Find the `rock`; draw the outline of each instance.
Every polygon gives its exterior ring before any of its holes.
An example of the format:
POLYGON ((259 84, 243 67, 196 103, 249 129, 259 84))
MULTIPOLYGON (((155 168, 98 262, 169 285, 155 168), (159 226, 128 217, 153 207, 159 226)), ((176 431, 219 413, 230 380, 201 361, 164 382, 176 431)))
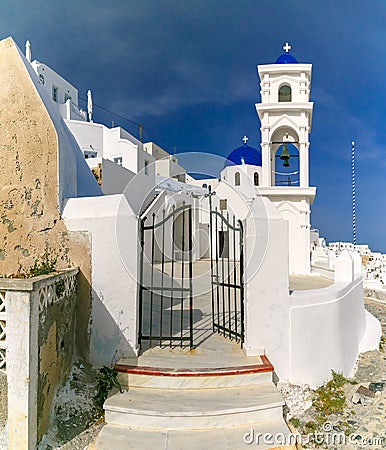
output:
POLYGON ((361 385, 357 390, 356 392, 362 396, 368 397, 370 398, 374 398, 375 396, 375 392, 361 385))
POLYGON ((353 395, 352 399, 352 403, 354 403, 355 404, 360 403, 361 399, 361 397, 356 391, 353 395))
POLYGON ((382 392, 384 389, 385 384, 382 382, 374 382, 369 384, 369 389, 374 392, 382 392))
POLYGON ((353 395, 352 400, 353 403, 356 404, 360 403, 364 406, 367 406, 371 404, 372 400, 375 396, 375 392, 374 392, 367 388, 361 385, 353 395))
POLYGON ((313 400, 307 400, 309 401, 305 401, 303 405, 303 410, 305 411, 312 407, 313 402, 311 401, 313 400))

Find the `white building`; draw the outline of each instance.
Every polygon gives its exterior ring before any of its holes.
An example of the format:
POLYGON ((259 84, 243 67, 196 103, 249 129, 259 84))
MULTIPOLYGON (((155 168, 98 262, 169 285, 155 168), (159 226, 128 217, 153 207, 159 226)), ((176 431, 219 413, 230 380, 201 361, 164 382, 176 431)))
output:
MULTIPOLYGON (((229 154, 218 179, 194 180, 178 164, 177 160, 152 143, 144 144, 119 127, 110 128, 92 121, 91 95, 87 115, 79 109, 76 89, 45 65, 31 60, 29 48, 25 59, 11 40, 4 45, 28 79, 56 133, 58 150, 58 200, 60 219, 68 231, 87 237, 90 273, 90 309, 88 354, 90 362, 96 366, 121 364, 122 373, 138 376, 135 370, 145 371, 149 377, 142 386, 134 386, 114 405, 115 395, 105 403, 110 419, 119 421, 108 425, 112 434, 119 433, 117 425, 129 425, 127 432, 152 428, 154 424, 140 418, 150 415, 147 406, 151 401, 151 415, 161 429, 188 428, 193 435, 200 428, 220 428, 231 434, 230 425, 244 426, 261 422, 270 429, 271 420, 278 419, 282 431, 281 401, 272 382, 273 366, 278 379, 317 387, 329 378, 331 369, 350 375, 360 352, 377 348, 381 334, 380 323, 364 309, 363 296, 362 265, 358 254, 345 249, 328 268, 310 264, 310 208, 317 189, 309 186, 309 142, 313 105, 310 101, 311 65, 298 63, 289 53, 289 48, 272 64, 258 66, 262 102, 255 105, 261 125, 261 151, 244 144, 229 154), (72 186, 78 181, 69 167, 69 157, 76 157, 83 174, 90 161, 97 161, 102 172, 103 195, 88 171, 83 181, 94 188, 79 194, 72 186), (222 408, 213 415, 214 397, 207 412, 186 410, 202 403, 196 398, 206 398, 204 377, 219 384, 227 394, 226 414, 222 408), (263 388, 254 380, 253 396, 245 377, 240 388, 239 368, 251 363, 256 374, 263 367, 263 388), (169 399, 181 414, 175 415, 148 390, 148 382, 162 391, 160 399, 169 399), (194 366, 209 339, 214 342, 207 367, 194 366), (232 345, 230 364, 226 369, 217 354, 232 345), (140 362, 155 353, 159 356, 153 366, 140 362), (261 408, 257 403, 264 400, 264 388, 269 390, 269 401, 261 408), (237 362, 231 358, 236 349, 230 340, 239 341, 237 362), (184 361, 176 346, 187 347, 184 361), (132 409, 132 394, 137 396, 137 411, 132 409), (237 424, 229 423, 228 416, 237 417, 237 424), (165 346, 172 347, 168 352, 154 349, 165 346), (177 374, 164 367, 177 367, 177 374), (185 389, 185 383, 192 383, 193 389, 185 389), (278 407, 271 416, 273 403, 278 407), (209 334, 202 340, 202 330, 209 334), (231 384, 223 386, 225 377, 231 384)), ((158 430, 150 442, 158 442, 158 430)))
MULTIPOLYGON (((311 129, 313 105, 310 99, 312 65, 299 63, 290 53, 288 44, 284 53, 272 64, 258 66, 261 100, 255 107, 261 124, 261 151, 247 145, 248 138, 244 136, 242 145, 229 154, 218 179, 193 180, 179 164, 176 157, 168 154, 153 142, 144 144, 119 127, 110 128, 92 121, 92 100, 89 92, 87 114, 79 109, 77 89, 45 65, 35 61, 31 63, 40 83, 57 106, 67 126, 74 136, 90 167, 95 169, 94 161, 98 164, 106 183, 102 187, 107 197, 101 203, 113 201, 114 194, 123 193, 136 219, 153 216, 156 223, 172 211, 192 208, 190 228, 182 215, 176 220, 181 228, 178 239, 185 242, 171 258, 184 258, 184 248, 190 233, 193 259, 198 260, 217 253, 221 249, 221 256, 230 259, 231 247, 243 245, 241 238, 232 235, 231 228, 213 229, 211 208, 216 215, 215 226, 220 216, 229 221, 234 217, 246 226, 246 243, 250 235, 265 236, 260 249, 261 255, 257 257, 252 248, 245 248, 246 254, 252 255, 249 264, 256 264, 254 258, 262 258, 260 269, 264 273, 265 252, 277 252, 275 271, 265 277, 259 306, 247 296, 260 274, 250 272, 247 263, 245 269, 251 276, 244 280, 246 294, 245 315, 245 351, 249 354, 266 351, 275 363, 279 377, 306 382, 301 373, 302 362, 297 361, 298 376, 291 375, 290 362, 280 358, 287 345, 294 346, 299 336, 289 336, 278 353, 272 348, 272 329, 277 318, 271 317, 272 327, 266 328, 267 334, 255 334, 247 327, 249 314, 265 314, 258 310, 273 300, 270 296, 265 299, 263 292, 269 292, 268 283, 273 287, 279 278, 283 276, 283 291, 276 293, 277 301, 287 305, 288 331, 298 329, 289 323, 302 302, 292 305, 288 290, 288 276, 292 274, 307 276, 311 274, 311 241, 310 208, 317 190, 309 185, 309 134, 311 129), (272 238, 270 228, 277 220, 282 221, 287 248, 279 248, 272 238), (213 192, 207 196, 209 186, 213 192), (175 179, 167 183, 162 180, 175 179), (283 255, 288 254, 288 261, 283 255)), ((346 263, 340 262, 322 246, 318 233, 313 231, 312 244, 322 249, 319 258, 327 257, 330 276, 334 279, 357 284, 357 289, 361 289, 357 262, 345 272, 342 268, 351 257, 346 256, 346 263)), ((97 217, 91 221, 85 202, 76 199, 67 203, 65 215, 69 227, 92 229, 92 222, 99 223, 97 217), (80 220, 80 207, 85 215, 85 221, 80 220)), ((130 349, 122 353, 138 352, 138 327, 136 303, 133 299, 134 310, 125 312, 130 319, 125 328, 130 349)), ((105 286, 103 296, 109 303, 116 294, 103 280, 105 261, 101 260, 101 267, 94 266, 94 282, 105 286)), ((131 272, 138 273, 138 259, 122 255, 122 250, 118 249, 123 267, 114 271, 122 282, 126 268, 132 266, 131 272)), ((331 367, 322 367, 309 380, 311 384, 326 378, 331 367)), ((307 321, 308 309, 312 307, 312 300, 304 302, 302 322, 307 321)), ((156 256, 149 257, 156 261, 162 261, 162 244, 157 243, 156 256)), ((172 245, 177 236, 173 230, 172 236, 166 237, 165 246, 172 245)), ((144 242, 145 257, 153 252, 151 244, 144 242)), ((339 245, 339 249, 354 250, 350 244, 339 245)), ((349 367, 350 363, 339 361, 337 368, 349 367)), ((288 354, 297 354, 301 348, 292 348, 288 354)), ((307 290, 308 296, 316 295, 320 298, 320 293, 307 290)), ((113 309, 122 310, 121 302, 117 301, 113 309)), ((100 319, 93 317, 93 323, 96 328, 100 319)), ((362 323, 360 334, 366 329, 362 323)), ((160 238, 158 230, 153 236, 160 238)), ((334 331, 331 336, 340 337, 334 331)), ((334 244, 328 248, 336 250, 334 244)), ((101 353, 95 358, 100 361, 101 353)))

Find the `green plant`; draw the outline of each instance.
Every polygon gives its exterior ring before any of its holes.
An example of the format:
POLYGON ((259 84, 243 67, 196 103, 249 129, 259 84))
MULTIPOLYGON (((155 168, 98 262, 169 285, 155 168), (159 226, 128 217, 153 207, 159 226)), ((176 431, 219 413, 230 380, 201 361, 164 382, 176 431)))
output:
POLYGON ((109 392, 115 387, 122 393, 123 391, 119 382, 117 378, 118 372, 104 365, 99 371, 100 373, 97 384, 97 393, 95 397, 95 400, 98 406, 101 408, 103 407, 103 404, 107 397, 109 392))
POLYGON ((300 426, 300 420, 298 418, 294 417, 292 417, 289 421, 295 428, 299 428, 300 426))
POLYGON ((342 387, 347 383, 356 384, 355 382, 348 379, 341 374, 332 370, 332 379, 315 391, 316 397, 313 403, 319 415, 326 415, 337 413, 342 413, 346 402, 346 397, 342 387))
POLYGON ((386 344, 386 339, 384 335, 382 335, 380 339, 379 346, 379 350, 382 351, 383 351, 386 344))
POLYGON ((316 423, 312 421, 308 421, 305 425, 304 427, 304 431, 308 434, 315 432, 317 429, 317 425, 316 423))
POLYGON ((49 274, 56 271, 57 256, 53 255, 53 251, 46 250, 42 257, 35 259, 34 264, 31 268, 29 272, 30 276, 39 276, 49 274))

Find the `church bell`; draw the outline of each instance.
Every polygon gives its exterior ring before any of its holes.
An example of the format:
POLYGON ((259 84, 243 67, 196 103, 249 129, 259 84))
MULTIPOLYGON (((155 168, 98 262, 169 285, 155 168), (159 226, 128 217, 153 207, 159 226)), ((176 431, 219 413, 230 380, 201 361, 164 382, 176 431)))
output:
POLYGON ((283 166, 285 167, 289 167, 289 160, 290 158, 287 145, 286 143, 283 143, 283 146, 281 154, 279 158, 283 161, 283 166))

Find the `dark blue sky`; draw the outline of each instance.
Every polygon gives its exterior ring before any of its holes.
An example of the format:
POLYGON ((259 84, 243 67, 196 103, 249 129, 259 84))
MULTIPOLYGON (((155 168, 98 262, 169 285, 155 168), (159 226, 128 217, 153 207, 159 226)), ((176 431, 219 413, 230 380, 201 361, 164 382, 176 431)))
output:
MULTIPOLYGON (((282 52, 282 44, 287 41, 292 45, 292 54, 300 61, 314 64, 311 97, 315 101, 310 151, 310 182, 319 189, 312 210, 312 223, 329 240, 351 240, 351 141, 356 140, 357 161, 357 243, 367 243, 375 250, 386 252, 386 206, 384 201, 386 188, 386 133, 385 129, 386 95, 386 2, 382 0, 307 1, 303 0, 140 0, 24 1, 14 0, 2 5, 0 20, 0 38, 12 36, 22 49, 27 38, 31 41, 33 59, 46 63, 75 85, 83 98, 88 88, 92 89, 94 102, 144 125, 144 139, 153 140, 170 152, 176 147, 177 152, 211 152, 224 156, 241 144, 241 137, 247 133, 250 145, 258 147, 260 142, 259 123, 254 105, 260 99, 256 64, 272 63, 282 52)), ((95 108, 94 120, 114 121, 137 135, 136 127, 129 123, 110 116, 95 108)))

